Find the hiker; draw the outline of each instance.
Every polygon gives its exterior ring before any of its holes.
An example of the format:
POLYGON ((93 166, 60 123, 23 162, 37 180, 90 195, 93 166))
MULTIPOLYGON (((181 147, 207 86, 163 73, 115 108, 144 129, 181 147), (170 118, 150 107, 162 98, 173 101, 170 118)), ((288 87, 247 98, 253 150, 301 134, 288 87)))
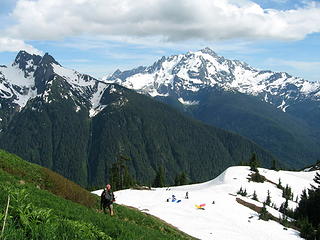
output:
POLYGON ((113 205, 112 205, 115 200, 115 198, 113 192, 111 190, 111 185, 109 184, 107 184, 105 189, 104 190, 101 195, 101 199, 100 208, 101 210, 103 207, 103 212, 106 213, 106 208, 108 208, 110 216, 113 216, 114 214, 113 209, 113 205))
POLYGON ((188 191, 187 193, 186 191, 185 199, 189 199, 188 191))

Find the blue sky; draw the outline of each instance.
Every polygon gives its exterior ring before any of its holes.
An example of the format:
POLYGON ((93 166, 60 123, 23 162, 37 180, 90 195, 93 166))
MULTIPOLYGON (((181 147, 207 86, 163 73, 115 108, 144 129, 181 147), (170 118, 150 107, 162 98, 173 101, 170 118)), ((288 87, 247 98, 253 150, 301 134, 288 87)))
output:
POLYGON ((162 56, 166 56, 198 50, 207 46, 226 58, 244 61, 256 68, 287 72, 292 75, 315 81, 320 81, 320 1, 296 0, 191 0, 138 0, 132 1, 126 0, 1 0, 0 17, 0 64, 11 64, 19 50, 23 49, 33 53, 41 54, 48 52, 59 62, 64 66, 98 77, 111 73, 118 68, 122 70, 128 69, 142 65, 150 65, 162 56))

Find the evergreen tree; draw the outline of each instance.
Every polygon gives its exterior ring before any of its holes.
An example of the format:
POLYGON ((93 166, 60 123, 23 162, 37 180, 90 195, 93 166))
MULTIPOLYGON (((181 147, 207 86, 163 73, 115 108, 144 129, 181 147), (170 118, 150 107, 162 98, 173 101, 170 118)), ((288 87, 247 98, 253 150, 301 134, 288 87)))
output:
POLYGON ((268 189, 267 196, 265 203, 265 204, 269 206, 271 205, 271 199, 270 192, 268 189))
POLYGON ((315 191, 320 189, 320 176, 319 172, 316 172, 316 174, 313 180, 316 184, 317 185, 311 185, 312 190, 316 190, 315 191))
POLYGON ((263 182, 267 179, 263 176, 257 171, 257 172, 252 173, 251 176, 250 180, 254 182, 264 183, 263 182))
POLYGON ((295 211, 295 218, 298 219, 302 219, 306 217, 307 215, 307 205, 308 197, 306 189, 305 188, 302 192, 302 194, 300 196, 300 200, 298 204, 298 206, 295 211))
POLYGON ((277 185, 277 189, 278 188, 283 190, 282 181, 281 183, 281 179, 280 177, 277 185))
POLYGON ((278 170, 277 165, 277 161, 274 159, 272 159, 271 171, 272 170, 278 170))
POLYGON ((157 172, 153 183, 153 187, 164 187, 165 185, 165 175, 164 168, 161 166, 159 167, 157 172))
POLYGON ((129 171, 127 164, 128 160, 129 162, 131 160, 127 157, 122 155, 119 155, 116 162, 113 163, 111 168, 110 175, 110 182, 113 187, 113 190, 119 190, 132 187, 133 186, 135 182, 129 171))
POLYGON ((258 201, 257 195, 255 189, 252 197, 252 200, 258 201))
POLYGON ((319 223, 316 233, 316 240, 320 240, 320 225, 319 223))
POLYGON ((286 198, 285 202, 281 204, 280 209, 279 207, 279 212, 284 213, 282 214, 287 214, 288 210, 288 199, 286 198))
POLYGON ((313 226, 312 225, 308 220, 306 217, 305 219, 304 219, 299 222, 300 228, 300 235, 301 237, 306 239, 307 240, 313 240, 315 239, 315 235, 313 226))
POLYGON ((260 211, 259 218, 260 219, 265 220, 263 221, 268 221, 270 218, 270 216, 266 208, 266 204, 264 202, 263 206, 260 211))
POLYGON ((188 184, 188 178, 185 172, 180 173, 182 174, 177 174, 175 178, 174 183, 175 186, 184 185, 188 184))
POLYGON ((244 161, 241 161, 236 165, 241 166, 247 166, 248 164, 248 163, 244 161))
POLYGON ((243 193, 243 196, 247 196, 247 190, 245 189, 243 193))
POLYGON ((243 192, 242 185, 237 193, 238 194, 240 194, 240 196, 243 192))
POLYGON ((320 223, 320 190, 318 189, 316 190, 309 190, 308 193, 308 198, 305 203, 306 211, 306 216, 310 222, 314 227, 317 227, 320 223))
POLYGON ((180 184, 180 176, 178 173, 175 177, 174 184, 175 186, 179 186, 180 184))
POLYGON ((188 184, 187 176, 185 172, 182 172, 180 176, 180 185, 184 185, 188 184))
POLYGON ((288 183, 285 188, 283 190, 282 197, 284 197, 286 199, 293 200, 293 195, 291 187, 288 186, 288 183))
POLYGON ((249 163, 250 167, 250 170, 256 172, 258 172, 259 163, 257 158, 256 153, 253 153, 251 158, 250 159, 249 163))
POLYGON ((247 192, 245 188, 244 191, 242 187, 240 187, 240 190, 236 193, 242 196, 247 196, 247 192))
POLYGON ((301 201, 306 201, 308 198, 307 193, 305 188, 302 192, 300 199, 301 197, 301 201))

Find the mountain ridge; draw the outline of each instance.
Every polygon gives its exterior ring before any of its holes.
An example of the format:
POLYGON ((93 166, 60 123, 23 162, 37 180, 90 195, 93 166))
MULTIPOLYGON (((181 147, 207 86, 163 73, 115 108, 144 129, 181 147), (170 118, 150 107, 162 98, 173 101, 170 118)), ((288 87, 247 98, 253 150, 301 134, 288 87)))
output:
MULTIPOLYGON (((17 154, 27 160, 47 167, 84 186, 105 184, 109 177, 111 167, 120 153, 132 159, 129 163, 129 169, 137 180, 145 184, 149 184, 159 166, 163 165, 167 173, 168 182, 173 182, 176 174, 185 171, 189 176, 191 181, 205 180, 217 174, 226 167, 249 159, 252 153, 256 152, 264 165, 269 166, 273 157, 270 153, 248 139, 239 136, 204 124, 182 114, 169 106, 144 95, 139 94, 134 91, 113 83, 106 83, 76 71, 64 68, 47 53, 42 57, 20 52, 13 67, 7 67, 17 74, 12 77, 5 75, 0 84, 7 87, 13 94, 6 98, 0 98, 2 106, 8 106, 9 111, 4 108, 0 109, 1 126, 0 139, 0 147, 17 154), (21 98, 26 101, 19 105, 21 98), (17 87, 26 91, 16 91, 17 87), (34 94, 30 97, 30 91, 34 94), (238 149, 232 149, 233 145, 238 149)), ((1 72, 7 73, 2 68, 1 72)))
POLYGON ((140 93, 148 95, 168 104, 204 123, 237 133, 250 139, 271 152, 279 159, 285 162, 290 166, 299 168, 314 161, 320 154, 320 142, 316 136, 320 133, 320 82, 312 82, 292 76, 287 73, 267 70, 260 71, 251 67, 246 63, 236 60, 230 60, 218 55, 208 47, 201 50, 167 57, 163 57, 148 67, 140 67, 122 72, 118 70, 105 81, 114 82, 134 90, 140 93), (292 165, 292 162, 301 162, 298 164, 292 165))
POLYGON ((299 101, 308 98, 319 101, 320 99, 320 82, 311 82, 301 78, 293 77, 287 73, 283 72, 273 72, 269 70, 258 70, 239 60, 229 60, 223 57, 217 55, 211 48, 206 48, 195 52, 189 52, 185 54, 174 55, 169 57, 163 57, 148 67, 140 67, 130 70, 122 71, 118 70, 110 76, 103 79, 117 83, 140 92, 153 96, 168 96, 176 95, 184 100, 180 102, 190 101, 190 93, 198 91, 203 88, 216 86, 229 91, 236 91, 250 95, 257 96, 264 101, 272 104, 284 111, 295 101, 299 101))

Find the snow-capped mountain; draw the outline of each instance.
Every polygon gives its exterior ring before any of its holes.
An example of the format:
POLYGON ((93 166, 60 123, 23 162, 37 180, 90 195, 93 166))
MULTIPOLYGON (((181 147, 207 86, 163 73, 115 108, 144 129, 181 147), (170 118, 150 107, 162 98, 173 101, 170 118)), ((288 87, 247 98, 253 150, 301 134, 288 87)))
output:
POLYGON ((320 82, 312 82, 299 78, 291 76, 283 72, 261 71, 253 68, 243 62, 236 60, 229 60, 219 56, 208 47, 199 51, 167 57, 163 57, 151 66, 147 67, 139 67, 135 69, 121 72, 119 69, 110 76, 105 78, 106 80, 117 83, 142 93, 148 94, 152 96, 173 96, 179 100, 182 104, 196 104, 198 101, 196 93, 205 88, 212 87, 216 87, 228 91, 236 91, 250 95, 258 96, 264 101, 273 104, 284 111, 295 101, 307 99, 320 100, 320 82))
POLYGON ((92 116, 96 114, 96 109, 100 109, 99 102, 102 95, 103 91, 108 85, 88 75, 79 73, 77 71, 65 68, 58 63, 54 58, 47 53, 43 56, 36 55, 32 55, 24 51, 20 51, 12 65, 8 66, 0 66, 0 98, 2 102, 19 111, 27 104, 28 100, 38 97, 42 98, 47 102, 55 99, 49 98, 53 81, 57 79, 63 80, 69 89, 69 91, 65 92, 64 98, 73 98, 77 109, 81 108, 81 105, 89 105, 90 113, 92 116), (81 102, 75 100, 74 95, 76 95, 82 99, 81 102))
POLYGON ((307 165, 319 156, 320 143, 317 136, 320 132, 320 82, 312 82, 281 72, 264 71, 258 70, 241 61, 226 59, 218 55, 208 47, 199 51, 162 58, 149 67, 139 67, 132 70, 122 71, 118 70, 104 80, 117 83, 126 87, 151 96, 181 111, 190 116, 207 124, 237 133, 248 138, 262 146, 274 154, 276 158, 284 160, 287 164, 292 166, 292 159, 299 159, 307 165))
MULTIPOLYGON (((300 198, 301 193, 303 189, 309 188, 317 171, 309 172, 276 171, 260 168, 259 172, 269 180, 262 183, 258 183, 247 180, 251 172, 248 167, 230 167, 213 180, 204 183, 174 187, 158 188, 153 188, 150 190, 140 190, 128 189, 115 192, 116 199, 116 203, 134 207, 142 211, 160 218, 190 235, 199 239, 208 240, 214 239, 221 240, 225 239, 250 240, 258 239, 263 240, 275 239, 279 240, 300 239, 299 232, 291 228, 286 228, 277 221, 272 220, 264 221, 259 219, 259 213, 253 210, 253 205, 256 209, 262 207, 269 191, 271 199, 271 205, 266 207, 268 212, 276 219, 281 219, 284 215, 279 211, 279 207, 286 201, 282 194, 282 190, 277 188, 277 184, 281 179, 282 187, 287 185, 291 188, 294 195, 293 200, 288 200, 288 207, 294 210, 297 206, 296 198, 300 198), (240 188, 247 191, 247 195, 243 196, 237 193, 240 188), (194 206, 202 204, 205 204, 204 209, 200 210, 194 206), (252 199, 254 191, 256 192, 257 200, 252 199), (172 201, 172 195, 181 202, 172 201), (188 199, 185 199, 186 192, 188 192, 188 199)), ((102 189, 92 192, 100 196, 102 189)))

